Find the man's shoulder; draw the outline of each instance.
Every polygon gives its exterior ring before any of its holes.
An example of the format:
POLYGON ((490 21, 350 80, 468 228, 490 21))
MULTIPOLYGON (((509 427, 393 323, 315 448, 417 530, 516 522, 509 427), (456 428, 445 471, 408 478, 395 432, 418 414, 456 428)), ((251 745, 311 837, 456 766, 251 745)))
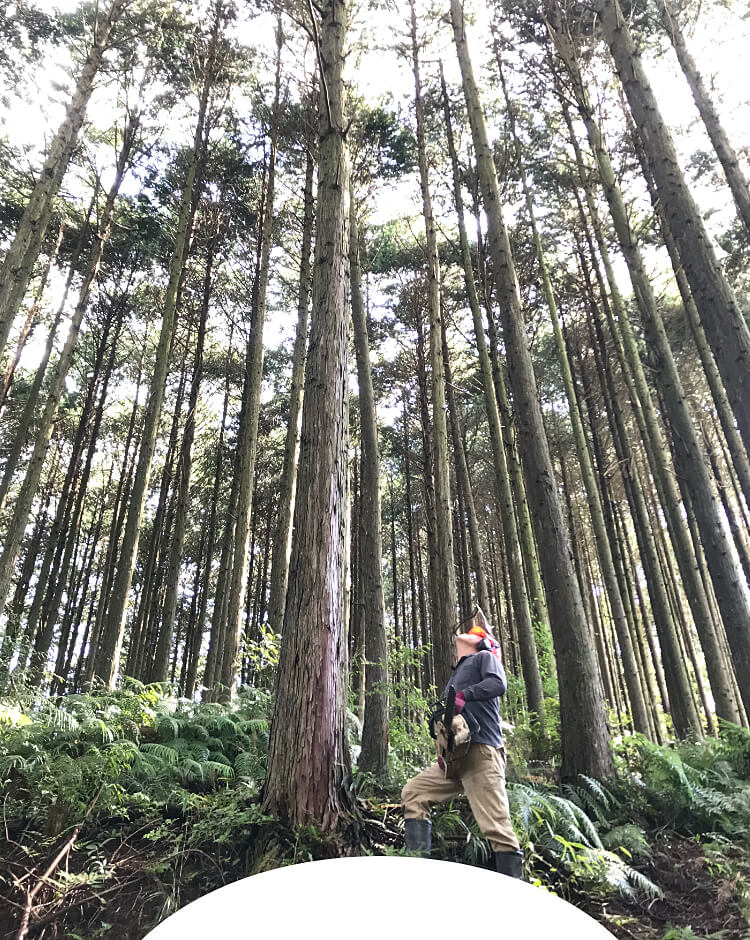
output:
POLYGON ((455 668, 456 673, 459 671, 474 674, 484 674, 498 671, 498 661, 491 651, 485 650, 481 650, 466 656, 459 662, 455 668))

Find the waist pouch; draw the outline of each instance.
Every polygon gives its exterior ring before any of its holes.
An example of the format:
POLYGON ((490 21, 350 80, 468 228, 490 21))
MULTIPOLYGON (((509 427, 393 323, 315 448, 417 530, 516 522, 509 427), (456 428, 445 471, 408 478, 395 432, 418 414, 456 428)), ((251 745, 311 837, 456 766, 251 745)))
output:
POLYGON ((479 725, 475 718, 468 712, 454 714, 455 691, 451 690, 445 703, 436 703, 429 720, 430 734, 434 739, 438 755, 446 765, 461 759, 468 753, 473 735, 479 731, 479 725))

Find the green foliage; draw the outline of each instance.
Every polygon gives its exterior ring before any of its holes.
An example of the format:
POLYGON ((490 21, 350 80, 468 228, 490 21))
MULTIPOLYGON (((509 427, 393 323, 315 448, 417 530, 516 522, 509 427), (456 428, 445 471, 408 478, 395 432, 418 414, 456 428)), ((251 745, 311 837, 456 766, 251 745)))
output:
POLYGON ((254 689, 246 690, 235 705, 197 704, 165 696, 161 687, 129 682, 124 689, 65 696, 56 703, 48 699, 40 705, 22 701, 0 705, 0 788, 8 813, 46 822, 48 828, 59 828, 81 816, 100 788, 99 807, 110 813, 127 812, 127 808, 169 803, 183 791, 207 791, 233 783, 255 793, 264 775, 268 732, 269 695, 254 689))
MULTIPOLYGON (((542 763, 550 768, 559 767, 559 756, 561 752, 559 700, 553 698, 544 698, 545 716, 545 728, 543 734, 538 722, 534 720, 528 711, 522 710, 513 726, 505 731, 505 735, 511 760, 511 775, 519 778, 528 773, 532 773, 535 765, 542 763)), ((509 690, 514 694, 519 694, 518 687, 523 681, 517 677, 509 677, 509 690)), ((507 692, 504 701, 508 699, 507 692)))
POLYGON ((722 724, 722 737, 709 739, 700 743, 687 743, 672 747, 660 747, 638 735, 627 738, 622 749, 629 773, 628 782, 631 801, 646 813, 667 823, 678 831, 695 834, 722 833, 739 842, 750 845, 750 783, 747 778, 750 747, 750 732, 739 727, 722 724))
POLYGON ((400 681, 394 678, 399 675, 409 675, 421 667, 421 661, 427 654, 428 648, 413 649, 390 643, 388 696, 391 705, 389 732, 389 776, 393 784, 400 785, 435 759, 434 744, 429 735, 427 719, 431 703, 438 697, 435 689, 422 690, 413 682, 406 679, 400 681))
POLYGON ((566 788, 566 797, 550 789, 519 783, 508 783, 508 793, 516 829, 529 857, 543 863, 554 879, 559 872, 563 877, 564 891, 570 889, 587 895, 605 897, 615 892, 626 898, 644 897, 650 899, 662 896, 656 885, 629 864, 632 854, 621 838, 625 833, 632 844, 639 845, 636 827, 629 833, 620 832, 620 838, 599 834, 608 825, 607 812, 613 813, 618 805, 615 797, 597 781, 581 777, 577 786, 566 788))
POLYGON ((243 645, 244 656, 249 662, 256 685, 262 688, 273 688, 280 654, 281 636, 275 633, 265 624, 259 624, 259 638, 251 640, 244 640, 243 645))
POLYGON ((700 937, 703 940, 728 940, 728 934, 724 931, 713 932, 708 934, 702 933, 697 935, 690 926, 671 926, 671 924, 663 935, 662 940, 699 940, 700 937))

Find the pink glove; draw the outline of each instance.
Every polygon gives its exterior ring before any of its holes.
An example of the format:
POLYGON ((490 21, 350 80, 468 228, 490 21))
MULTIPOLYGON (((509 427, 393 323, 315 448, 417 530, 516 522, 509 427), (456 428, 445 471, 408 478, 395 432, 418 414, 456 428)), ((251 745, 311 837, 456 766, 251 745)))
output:
POLYGON ((460 714, 464 707, 466 703, 463 692, 459 691, 455 697, 455 704, 454 706, 456 714, 460 714))

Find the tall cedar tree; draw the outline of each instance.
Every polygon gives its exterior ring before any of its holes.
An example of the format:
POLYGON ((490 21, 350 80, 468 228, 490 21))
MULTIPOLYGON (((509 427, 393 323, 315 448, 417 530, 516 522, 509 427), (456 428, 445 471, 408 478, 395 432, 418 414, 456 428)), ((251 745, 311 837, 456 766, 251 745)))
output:
POLYGON ((330 0, 318 5, 320 20, 314 17, 310 26, 316 39, 320 79, 317 218, 311 325, 304 395, 300 454, 291 559, 263 804, 264 810, 293 824, 315 823, 324 830, 337 830, 345 819, 345 809, 341 785, 350 765, 345 733, 347 682, 345 620, 345 544, 347 508, 347 442, 348 420, 347 379, 348 312, 347 305, 349 181, 343 72, 347 27, 347 6, 344 0, 330 0))

